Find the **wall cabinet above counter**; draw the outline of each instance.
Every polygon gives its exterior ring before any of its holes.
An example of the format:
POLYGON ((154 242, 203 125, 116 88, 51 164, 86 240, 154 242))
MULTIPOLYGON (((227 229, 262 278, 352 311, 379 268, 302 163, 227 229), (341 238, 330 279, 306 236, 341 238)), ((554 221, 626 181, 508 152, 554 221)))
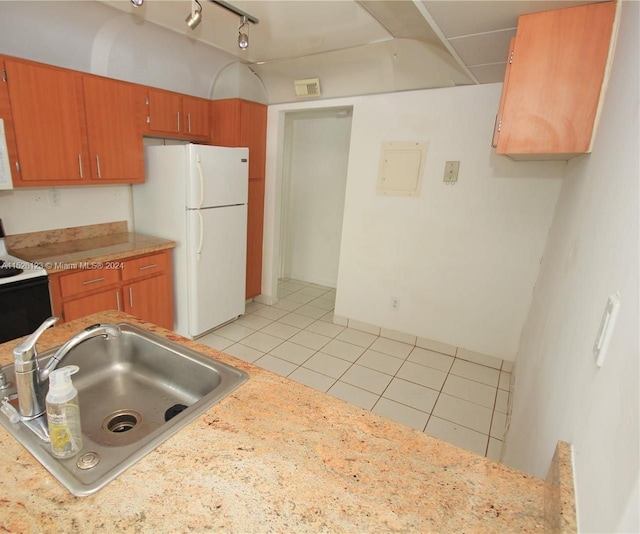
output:
POLYGON ((611 59, 615 34, 616 2, 604 2, 521 16, 518 21, 517 32, 511 43, 500 104, 492 143, 497 153, 524 160, 531 159, 565 160, 591 151, 591 145, 601 101, 605 91, 607 68, 611 59))
POLYGON ((133 86, 123 82, 13 58, 3 58, 4 82, 10 106, 7 111, 11 114, 9 121, 13 128, 12 140, 16 145, 8 150, 15 158, 11 165, 14 187, 30 187, 60 185, 131 183, 144 181, 142 140, 135 123, 134 97, 133 86))
POLYGON ((7 56, 0 55, 2 78, 0 85, 0 117, 4 122, 7 150, 14 187, 34 187, 69 186, 144 182, 143 136, 170 138, 210 144, 212 135, 212 108, 210 100, 7 56))
POLYGON ((188 140, 210 142, 211 136, 210 101, 206 99, 181 94, 154 88, 139 86, 146 108, 146 113, 142 130, 145 135, 161 137, 169 136, 190 139, 188 140))

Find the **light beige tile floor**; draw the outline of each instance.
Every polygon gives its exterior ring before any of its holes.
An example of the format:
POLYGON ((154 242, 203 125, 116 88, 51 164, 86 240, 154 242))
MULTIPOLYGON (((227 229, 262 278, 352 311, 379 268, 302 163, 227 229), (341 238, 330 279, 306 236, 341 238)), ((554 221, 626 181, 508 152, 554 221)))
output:
POLYGON ((505 361, 441 343, 403 334, 354 321, 349 322, 347 327, 333 324, 334 289, 295 280, 281 280, 278 289, 279 302, 272 307, 250 301, 244 316, 202 337, 198 341, 346 401, 495 460, 499 460, 505 428, 512 364, 505 361))

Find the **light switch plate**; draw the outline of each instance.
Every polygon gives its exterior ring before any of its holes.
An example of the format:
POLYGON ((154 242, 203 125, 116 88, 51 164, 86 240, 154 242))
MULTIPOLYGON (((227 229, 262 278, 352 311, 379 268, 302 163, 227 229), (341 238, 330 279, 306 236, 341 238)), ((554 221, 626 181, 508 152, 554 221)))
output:
POLYGON ((444 183, 453 183, 457 182, 459 169, 460 161, 446 161, 443 179, 444 183))
POLYGON ((596 365, 598 368, 602 367, 613 331, 617 317, 620 304, 620 296, 618 292, 609 296, 603 315, 598 333, 593 348, 593 354, 596 359, 596 365))

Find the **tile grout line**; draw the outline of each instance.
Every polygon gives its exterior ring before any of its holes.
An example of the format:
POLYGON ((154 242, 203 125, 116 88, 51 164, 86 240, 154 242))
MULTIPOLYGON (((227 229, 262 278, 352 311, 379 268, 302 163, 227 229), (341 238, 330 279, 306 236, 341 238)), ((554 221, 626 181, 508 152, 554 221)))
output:
MULTIPOLYGON (((279 298, 299 305, 292 309, 274 308, 287 312, 277 319, 273 319, 259 315, 256 312, 265 307, 271 307, 268 305, 262 305, 256 310, 247 314, 248 315, 256 314, 256 316, 270 321, 270 323, 257 330, 243 325, 239 325, 253 332, 237 341, 220 336, 232 344, 239 344, 263 354, 254 361, 256 361, 267 355, 295 366, 293 370, 285 376, 289 376, 301 368, 319 374, 332 380, 333 382, 325 392, 326 392, 337 384, 347 372, 357 364, 367 369, 372 370, 391 377, 390 381, 381 393, 377 394, 360 387, 345 382, 343 383, 379 397, 368 411, 372 412, 378 404, 391 383, 396 378, 401 379, 397 374, 402 367, 409 359, 413 351, 418 347, 417 343, 418 336, 416 336, 416 341, 412 343, 382 336, 382 328, 377 335, 372 333, 376 338, 365 347, 337 338, 350 326, 336 325, 342 327, 342 330, 333 336, 318 333, 311 330, 310 333, 323 336, 329 338, 328 342, 318 349, 305 346, 290 340, 296 335, 306 330, 314 324, 320 322, 325 322, 328 324, 337 324, 327 321, 322 321, 322 318, 331 313, 335 314, 335 305, 330 309, 321 308, 312 304, 316 300, 321 299, 334 290, 330 289, 321 294, 314 297, 305 303, 300 303, 293 300, 288 300, 286 297, 299 292, 312 285, 306 282, 297 289, 279 298), (357 363, 367 351, 372 350, 371 346, 377 342, 380 338, 408 345, 412 347, 406 357, 399 358, 394 355, 378 351, 373 351, 390 358, 395 358, 402 361, 400 367, 391 375, 372 367, 357 363), (280 324, 297 328, 297 332, 288 338, 283 339, 261 331, 265 328, 279 322, 288 315, 294 313, 301 308, 308 305, 327 312, 322 317, 312 317, 297 313, 313 321, 302 328, 284 323, 280 324), (343 373, 337 379, 315 370, 303 367, 310 359, 319 354, 323 354, 346 361, 350 364, 343 373), (315 351, 300 364, 288 361, 270 353, 285 343, 288 342, 303 348, 315 351), (355 361, 346 360, 337 356, 322 352, 322 349, 333 340, 339 341, 365 350, 357 357, 355 361), (242 344, 243 340, 257 332, 261 332, 264 334, 281 340, 281 342, 274 347, 268 352, 264 352, 251 346, 242 344)), ((487 384, 478 380, 455 374, 452 371, 456 360, 462 361, 472 364, 491 369, 496 369, 495 367, 457 356, 461 347, 456 347, 454 355, 423 347, 419 347, 427 351, 448 356, 453 356, 453 361, 449 367, 442 385, 439 390, 435 390, 438 394, 432 408, 431 412, 422 412, 428 415, 427 422, 421 432, 426 432, 426 429, 433 415, 434 410, 443 393, 447 380, 451 375, 487 386, 487 384)), ((489 451, 489 447, 491 436, 491 427, 493 423, 497 405, 497 398, 500 390, 499 386, 504 360, 502 360, 498 369, 499 375, 493 402, 493 407, 490 420, 489 430, 486 435, 487 439, 484 456, 486 457, 489 451)), ((458 397, 455 397, 467 402, 486 408, 484 405, 458 397)), ((419 383, 408 380, 409 382, 428 389, 434 389, 419 383)), ((411 361, 413 363, 432 369, 438 370, 437 368, 411 361)), ((414 409, 418 411, 423 411, 400 402, 398 404, 414 409)), ((448 421, 452 424, 467 428, 469 428, 453 421, 448 421)), ((280 289, 285 282, 284 282, 277 287, 280 289)), ((507 395, 511 394, 509 390, 506 390, 507 395)), ((358 329, 350 328, 353 330, 360 332, 358 329)), ((304 295, 311 296, 304 293, 300 293, 304 295)), ((468 429, 477 432, 475 429, 468 429)))

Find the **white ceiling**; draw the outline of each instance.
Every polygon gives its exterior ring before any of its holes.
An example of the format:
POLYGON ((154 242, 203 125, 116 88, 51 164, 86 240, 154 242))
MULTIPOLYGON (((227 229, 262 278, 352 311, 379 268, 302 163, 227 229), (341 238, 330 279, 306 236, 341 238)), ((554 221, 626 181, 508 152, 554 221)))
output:
MULTIPOLYGON (((192 6, 192 0, 146 0, 142 7, 136 8, 127 0, 100 0, 107 4, 230 53, 246 64, 266 82, 271 78, 292 80, 317 76, 330 84, 335 72, 334 96, 345 94, 344 84, 347 77, 367 76, 366 84, 377 83, 378 90, 399 90, 503 81, 509 39, 514 35, 519 15, 598 1, 514 0, 273 0, 230 0, 231 4, 259 19, 249 30, 250 47, 242 52, 236 44, 240 17, 207 0, 202 0, 202 23, 194 30, 189 30, 184 21, 192 6)), ((355 87, 350 93, 367 92, 355 87)))

